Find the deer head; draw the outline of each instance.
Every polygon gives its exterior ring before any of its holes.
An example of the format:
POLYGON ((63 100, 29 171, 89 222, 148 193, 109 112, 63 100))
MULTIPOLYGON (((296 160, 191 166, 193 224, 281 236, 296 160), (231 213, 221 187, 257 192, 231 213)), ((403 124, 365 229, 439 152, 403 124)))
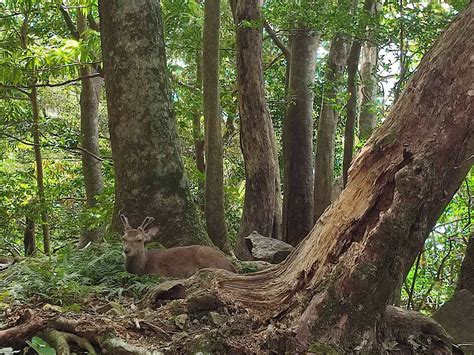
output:
POLYGON ((147 229, 150 224, 154 221, 154 218, 149 216, 145 218, 139 227, 135 229, 130 226, 128 219, 125 215, 121 214, 120 218, 124 227, 124 233, 122 237, 123 245, 123 250, 127 258, 128 257, 133 257, 138 256, 144 253, 144 246, 145 242, 150 241, 157 231, 158 231, 158 227, 147 229))

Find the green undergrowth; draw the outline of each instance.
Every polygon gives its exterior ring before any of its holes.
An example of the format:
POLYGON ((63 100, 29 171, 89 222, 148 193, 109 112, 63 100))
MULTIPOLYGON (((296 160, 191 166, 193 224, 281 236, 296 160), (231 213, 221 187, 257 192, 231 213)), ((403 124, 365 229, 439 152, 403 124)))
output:
POLYGON ((0 273, 0 307, 12 302, 23 303, 38 301, 71 308, 73 310, 80 308, 79 304, 89 296, 95 294, 110 300, 118 301, 124 297, 133 297, 138 298, 159 282, 159 278, 155 276, 138 276, 125 272, 122 253, 120 244, 103 243, 97 246, 91 246, 83 250, 79 250, 72 248, 63 249, 56 255, 49 257, 30 258, 18 263, 11 265, 7 271, 0 273))

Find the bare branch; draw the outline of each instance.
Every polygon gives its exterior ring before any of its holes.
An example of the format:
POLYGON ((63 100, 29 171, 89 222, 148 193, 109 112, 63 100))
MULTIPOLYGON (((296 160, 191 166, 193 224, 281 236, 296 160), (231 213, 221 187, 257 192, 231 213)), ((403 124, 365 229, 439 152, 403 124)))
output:
POLYGON ((290 61, 291 57, 291 53, 287 46, 283 43, 276 33, 271 27, 267 21, 264 21, 264 27, 266 31, 276 46, 281 50, 285 57, 288 62, 290 61))

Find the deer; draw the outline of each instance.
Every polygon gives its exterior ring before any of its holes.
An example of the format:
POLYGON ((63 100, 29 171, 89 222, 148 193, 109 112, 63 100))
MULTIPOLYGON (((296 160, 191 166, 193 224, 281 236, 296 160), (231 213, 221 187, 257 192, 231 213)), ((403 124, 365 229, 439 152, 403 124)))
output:
POLYGON ((131 227, 126 216, 120 213, 120 218, 124 227, 124 233, 122 237, 126 271, 138 275, 158 275, 163 277, 180 278, 187 278, 191 276, 201 269, 208 268, 224 269, 233 273, 237 272, 231 261, 227 259, 221 251, 209 246, 196 245, 176 247, 160 250, 155 249, 145 250, 145 243, 149 241, 157 234, 159 227, 148 228, 155 218, 149 216, 145 218, 139 227, 135 229, 131 227))

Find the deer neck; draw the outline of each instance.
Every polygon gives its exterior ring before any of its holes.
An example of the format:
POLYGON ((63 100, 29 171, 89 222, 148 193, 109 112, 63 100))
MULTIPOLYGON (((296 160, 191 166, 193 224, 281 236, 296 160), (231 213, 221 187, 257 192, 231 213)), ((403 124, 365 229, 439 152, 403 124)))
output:
POLYGON ((141 252, 134 256, 128 257, 126 255, 125 262, 125 267, 126 271, 135 274, 139 275, 143 275, 145 270, 146 260, 146 255, 145 250, 142 250, 141 252))

